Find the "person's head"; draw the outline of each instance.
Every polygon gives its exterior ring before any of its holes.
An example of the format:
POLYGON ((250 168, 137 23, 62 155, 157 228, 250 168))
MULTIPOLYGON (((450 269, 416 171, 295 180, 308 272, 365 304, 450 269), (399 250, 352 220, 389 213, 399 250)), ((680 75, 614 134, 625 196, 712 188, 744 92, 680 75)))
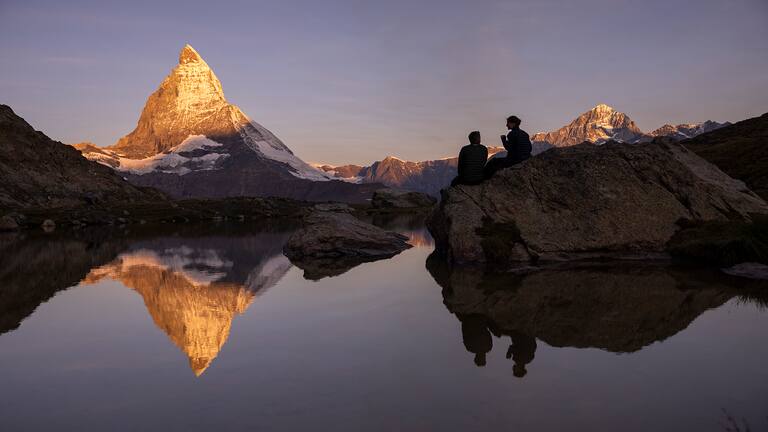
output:
POLYGON ((479 367, 484 367, 486 364, 486 357, 485 353, 476 353, 474 359, 474 363, 479 367))
POLYGON ((527 374, 527 370, 526 369, 525 364, 517 363, 513 365, 513 375, 518 378, 522 378, 523 377, 527 374))
POLYGON ((472 144, 480 144, 481 142, 481 136, 479 131, 472 131, 468 136, 469 142, 472 144))
POLYGON ((512 115, 514 116, 510 116, 507 118, 507 122, 506 124, 508 129, 512 129, 516 127, 519 127, 521 123, 521 119, 516 116, 512 115))

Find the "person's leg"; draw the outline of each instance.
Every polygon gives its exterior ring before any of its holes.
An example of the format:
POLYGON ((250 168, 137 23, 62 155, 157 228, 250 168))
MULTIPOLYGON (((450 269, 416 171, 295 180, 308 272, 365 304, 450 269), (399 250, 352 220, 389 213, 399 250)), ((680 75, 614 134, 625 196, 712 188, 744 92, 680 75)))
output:
POLYGON ((459 176, 456 176, 451 182, 450 186, 453 187, 458 185, 461 184, 461 181, 459 176))
POLYGON ((488 179, 492 177, 499 168, 500 170, 499 164, 502 158, 491 158, 486 164, 484 168, 484 179, 488 179))

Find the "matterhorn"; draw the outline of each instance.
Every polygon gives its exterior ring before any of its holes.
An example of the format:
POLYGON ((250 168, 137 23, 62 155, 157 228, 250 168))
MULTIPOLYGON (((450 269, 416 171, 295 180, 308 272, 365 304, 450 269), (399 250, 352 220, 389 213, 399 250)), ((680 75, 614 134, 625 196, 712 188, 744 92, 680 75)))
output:
POLYGON ((181 51, 178 64, 148 98, 135 129, 112 146, 100 147, 88 143, 75 145, 87 158, 111 167, 135 185, 155 187, 176 198, 216 198, 234 196, 277 196, 308 200, 335 200, 355 202, 366 201, 376 187, 372 185, 359 185, 337 180, 301 160, 283 142, 267 129, 251 119, 236 106, 227 102, 220 81, 195 49, 187 44, 181 51))

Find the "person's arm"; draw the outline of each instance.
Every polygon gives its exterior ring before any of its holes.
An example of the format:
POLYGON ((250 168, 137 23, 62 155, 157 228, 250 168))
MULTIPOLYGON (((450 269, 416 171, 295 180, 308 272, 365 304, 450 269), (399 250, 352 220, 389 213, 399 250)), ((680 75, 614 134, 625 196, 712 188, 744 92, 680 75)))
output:
POLYGON ((514 129, 509 131, 509 132, 504 143, 504 147, 507 151, 507 157, 510 158, 515 157, 517 153, 517 137, 514 129))
POLYGON ((465 166, 465 157, 464 148, 462 148, 459 154, 457 167, 458 173, 458 177, 462 177, 463 172, 465 169, 464 164, 465 166))

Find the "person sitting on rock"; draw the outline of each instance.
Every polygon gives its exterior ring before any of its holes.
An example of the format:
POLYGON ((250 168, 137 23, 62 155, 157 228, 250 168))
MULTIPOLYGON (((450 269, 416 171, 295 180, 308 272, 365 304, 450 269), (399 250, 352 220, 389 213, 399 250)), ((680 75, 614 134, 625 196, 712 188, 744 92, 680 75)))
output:
POLYGON ((530 158, 532 150, 532 145, 528 134, 520 128, 521 120, 515 116, 509 116, 506 125, 509 131, 506 135, 501 136, 502 143, 507 152, 506 157, 494 157, 486 164, 484 172, 486 178, 492 177, 498 170, 510 167, 530 158))
POLYGON ((460 151, 458 161, 458 176, 451 182, 451 186, 455 186, 460 184, 469 185, 475 185, 481 183, 484 179, 484 167, 486 163, 488 154, 487 148, 481 144, 481 136, 479 131, 473 131, 468 136, 469 144, 464 146, 460 151))

